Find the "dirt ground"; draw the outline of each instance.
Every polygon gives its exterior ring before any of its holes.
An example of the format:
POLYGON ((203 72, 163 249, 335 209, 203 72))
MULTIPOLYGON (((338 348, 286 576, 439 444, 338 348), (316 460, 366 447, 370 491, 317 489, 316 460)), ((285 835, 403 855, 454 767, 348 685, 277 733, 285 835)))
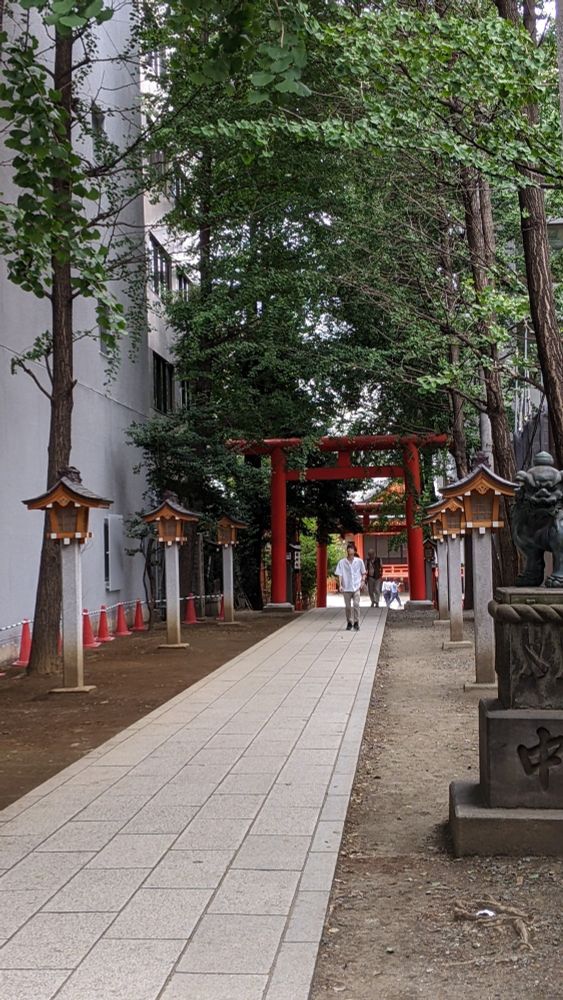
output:
POLYGON ((291 615, 267 615, 257 612, 237 612, 238 626, 218 626, 212 622, 184 628, 183 639, 191 644, 189 650, 165 650, 156 648, 166 639, 165 626, 159 625, 149 632, 140 633, 105 644, 85 655, 85 684, 96 684, 96 690, 84 695, 49 694, 50 689, 60 684, 60 677, 27 676, 23 670, 12 670, 0 679, 0 810, 91 750, 286 623, 291 615))
POLYGON ((477 694, 463 692, 463 682, 472 679, 473 665, 467 652, 441 652, 443 628, 432 626, 428 612, 390 612, 361 757, 317 967, 312 1000, 419 1000, 488 1000, 563 999, 562 905, 563 891, 563 862, 556 859, 453 859, 447 840, 448 785, 452 779, 478 778, 477 694), (455 918, 456 906, 470 915, 486 906, 502 915, 478 921, 455 918), (498 903, 523 915, 520 919, 498 909, 498 903))

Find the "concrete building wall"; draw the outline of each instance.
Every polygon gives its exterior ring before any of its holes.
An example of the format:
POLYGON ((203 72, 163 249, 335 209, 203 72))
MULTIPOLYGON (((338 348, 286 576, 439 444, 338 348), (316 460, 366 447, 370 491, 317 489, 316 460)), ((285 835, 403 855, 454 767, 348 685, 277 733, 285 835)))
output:
MULTIPOLYGON (((91 332, 75 344, 75 373, 77 382, 74 393, 72 464, 80 469, 85 486, 115 501, 109 511, 93 511, 90 519, 93 538, 83 546, 83 605, 94 612, 103 603, 108 605, 144 597, 142 581, 143 565, 141 555, 129 556, 125 550, 135 546, 126 536, 126 520, 143 507, 144 478, 133 471, 141 456, 126 440, 127 430, 134 421, 144 421, 153 414, 152 350, 170 358, 171 335, 162 319, 149 333, 146 327, 132 353, 130 337, 122 339, 120 362, 112 379, 107 378, 108 359, 103 352, 95 322, 95 302, 78 299, 75 305, 75 330, 91 332), (110 558, 110 580, 104 550, 104 519, 109 518, 110 558)), ((5 264, 0 262, 0 507, 4 529, 2 568, 0 575, 0 628, 33 615, 43 524, 42 514, 27 511, 21 501, 45 490, 49 420, 49 402, 26 373, 10 374, 11 360, 31 346, 36 336, 51 325, 48 303, 22 291, 7 280, 5 264)), ((107 113, 105 121, 108 136, 121 146, 134 136, 140 125, 140 73, 130 61, 126 64, 100 62, 85 85, 85 96, 107 113)), ((133 266, 143 268, 147 234, 146 201, 141 194, 124 209, 117 235, 126 232, 137 240, 137 261, 133 266)), ((125 45, 130 30, 126 8, 121 8, 111 22, 99 30, 99 57, 113 56, 125 45)), ((0 189, 8 200, 12 194, 9 167, 0 167, 0 189)), ((0 662, 12 653, 8 642, 15 634, 0 631, 0 662)), ((48 384, 42 363, 29 364, 39 381, 48 384)), ((114 285, 112 289, 127 308, 129 303, 125 286, 114 285)))

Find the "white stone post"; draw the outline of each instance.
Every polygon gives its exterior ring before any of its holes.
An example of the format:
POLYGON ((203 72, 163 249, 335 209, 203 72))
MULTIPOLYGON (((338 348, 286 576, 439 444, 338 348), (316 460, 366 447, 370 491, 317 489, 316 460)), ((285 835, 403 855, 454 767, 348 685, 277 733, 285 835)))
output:
POLYGON ((461 534, 447 534, 448 589, 450 630, 450 639, 443 642, 443 649, 456 649, 462 647, 470 647, 473 643, 463 640, 463 601, 461 575, 461 534))
MULTIPOLYGON (((474 625, 476 685, 491 688, 496 687, 494 622, 488 611, 488 604, 493 595, 492 572, 492 539, 490 529, 483 527, 472 529, 473 556, 474 625)), ((475 685, 465 685, 471 688, 475 685)))
POLYGON ((73 693, 87 692, 96 689, 93 685, 84 685, 83 623, 82 600, 81 546, 78 541, 62 542, 60 543, 61 557, 62 601, 63 657, 63 687, 53 689, 54 693, 74 692, 73 693))
POLYGON ((179 543, 173 542, 169 544, 165 543, 165 563, 166 599, 167 644, 161 644, 161 648, 187 648, 189 644, 181 642, 180 599, 179 572, 179 543))
POLYGON ((433 563, 432 559, 425 558, 425 574, 426 596, 427 600, 431 603, 433 602, 433 588, 432 584, 433 576, 432 569, 433 571, 433 563))
POLYGON ((224 608, 224 623, 230 624, 234 624, 234 585, 233 562, 233 545, 229 544, 222 547, 223 588, 224 608))
POLYGON ((437 586, 438 608, 438 617, 437 622, 449 623, 448 581, 448 564, 447 543, 444 539, 438 538, 436 542, 437 563, 438 575, 437 586))

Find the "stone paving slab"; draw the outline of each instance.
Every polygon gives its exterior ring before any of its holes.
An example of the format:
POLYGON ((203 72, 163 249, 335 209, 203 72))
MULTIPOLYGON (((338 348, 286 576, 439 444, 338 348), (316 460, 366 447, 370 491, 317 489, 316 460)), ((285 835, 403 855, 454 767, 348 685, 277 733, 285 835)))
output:
POLYGON ((87 755, 0 813, 0 996, 24 1000, 307 1000, 359 753, 385 619, 385 610, 364 609, 360 633, 344 631, 342 609, 328 609, 302 615, 87 755))

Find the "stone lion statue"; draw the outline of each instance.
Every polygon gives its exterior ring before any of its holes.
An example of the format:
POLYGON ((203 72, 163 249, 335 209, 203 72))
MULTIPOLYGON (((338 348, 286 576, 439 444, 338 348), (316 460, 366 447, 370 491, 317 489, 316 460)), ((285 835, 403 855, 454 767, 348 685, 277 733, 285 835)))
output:
POLYGON ((549 550, 553 555, 553 573, 544 581, 547 588, 563 587, 563 472, 554 468, 552 456, 546 452, 540 452, 535 455, 534 464, 528 471, 519 471, 516 476, 518 487, 516 491, 512 517, 512 533, 516 545, 525 558, 525 567, 515 582, 517 586, 541 586, 544 580, 544 553, 549 550))

